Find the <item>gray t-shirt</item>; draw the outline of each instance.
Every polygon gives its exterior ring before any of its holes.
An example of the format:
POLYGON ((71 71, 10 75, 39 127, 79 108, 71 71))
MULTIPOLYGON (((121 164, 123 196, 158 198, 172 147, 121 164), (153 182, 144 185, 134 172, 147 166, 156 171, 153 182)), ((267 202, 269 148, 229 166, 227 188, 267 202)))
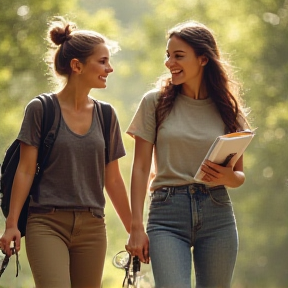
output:
MULTIPOLYGON (((30 203, 31 206, 74 207, 90 207, 95 209, 100 215, 104 216, 105 199, 103 194, 105 166, 105 143, 99 118, 95 107, 91 126, 88 132, 84 135, 79 135, 72 132, 61 116, 59 131, 50 156, 41 179, 37 195, 35 195, 30 203)), ((35 98, 29 102, 25 110, 25 114, 18 139, 29 145, 39 147, 40 143, 41 128, 41 124, 43 109, 40 100, 35 98)), ((115 160, 125 155, 120 129, 116 114, 114 109, 112 109, 112 118, 111 122, 109 155, 111 161, 115 160)), ((59 111, 60 107, 58 100, 55 109, 59 111)))
MULTIPOLYGON (((154 159, 156 176, 151 183, 150 190, 153 191, 163 186, 174 186, 185 185, 196 182, 193 177, 213 142, 220 135, 225 134, 225 125, 217 108, 211 98, 200 100, 196 100, 186 96, 179 94, 176 98, 174 105, 170 113, 161 125, 157 135, 157 139, 154 151, 154 159)), ((159 95, 158 90, 152 90, 145 94, 141 101, 127 132, 131 136, 138 136, 151 143, 154 143, 156 135, 155 126, 155 109, 159 95)))

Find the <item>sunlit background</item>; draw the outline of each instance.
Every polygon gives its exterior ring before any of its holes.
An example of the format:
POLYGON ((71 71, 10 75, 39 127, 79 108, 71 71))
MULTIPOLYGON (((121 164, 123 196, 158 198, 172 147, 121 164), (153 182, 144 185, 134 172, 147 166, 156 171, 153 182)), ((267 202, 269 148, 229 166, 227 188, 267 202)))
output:
MULTIPOLYGON (((165 70, 163 63, 166 43, 165 32, 176 23, 191 19, 202 22, 213 29, 224 56, 232 61, 239 79, 243 84, 243 92, 247 106, 251 108, 252 127, 258 127, 256 136, 245 154, 244 161, 247 180, 242 187, 230 190, 238 225, 240 241, 240 249, 233 280, 233 288, 288 288, 288 160, 287 145, 288 123, 288 0, 243 0, 239 1, 223 0, 98 0, 1 0, 0 5, 0 158, 1 162, 6 149, 18 133, 23 115, 24 108, 30 99, 43 92, 51 91, 53 87, 47 79, 47 69, 43 60, 46 50, 45 41, 48 17, 56 15, 66 15, 78 24, 79 28, 94 29, 119 42, 122 49, 111 59, 115 72, 108 78, 108 89, 90 92, 94 97, 109 102, 116 108, 123 133, 127 156, 120 160, 121 169, 128 190, 133 154, 133 141, 124 132, 142 96, 165 70)), ((108 249, 103 280, 103 288, 122 287, 124 272, 112 266, 113 255, 123 249, 128 237, 107 197, 106 219, 108 234, 108 249)), ((24 248, 24 239, 22 239, 22 249, 20 255, 21 269, 19 277, 15 278, 16 267, 14 256, 0 281, 0 287, 11 288, 32 288, 34 285, 24 248)), ((145 274, 142 287, 153 287, 153 281, 149 267, 143 267, 145 274)), ((0 213, 0 235, 4 229, 4 217, 0 213)))

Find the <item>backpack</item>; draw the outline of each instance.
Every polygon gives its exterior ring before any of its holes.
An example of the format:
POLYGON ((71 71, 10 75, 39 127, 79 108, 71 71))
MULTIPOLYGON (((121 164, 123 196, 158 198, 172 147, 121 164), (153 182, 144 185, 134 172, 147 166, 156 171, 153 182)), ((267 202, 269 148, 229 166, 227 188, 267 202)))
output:
MULTIPOLYGON (((52 95, 54 94, 42 94, 36 97, 41 101, 43 108, 43 114, 41 132, 42 130, 41 136, 37 162, 37 167, 33 183, 29 192, 29 194, 22 208, 18 221, 18 228, 21 234, 21 237, 25 236, 30 197, 37 189, 46 164, 57 136, 58 131, 60 124, 61 113, 55 115, 54 101, 52 95)), ((4 216, 7 218, 9 211, 11 192, 14 178, 20 156, 20 141, 16 138, 6 151, 3 162, 1 166, 0 185, 0 192, 1 208, 4 216)), ((97 108, 98 116, 100 115, 99 103, 102 111, 103 119, 99 116, 105 143, 105 163, 107 164, 109 160, 110 131, 112 110, 111 106, 107 103, 101 101, 97 101, 93 99, 97 108)))

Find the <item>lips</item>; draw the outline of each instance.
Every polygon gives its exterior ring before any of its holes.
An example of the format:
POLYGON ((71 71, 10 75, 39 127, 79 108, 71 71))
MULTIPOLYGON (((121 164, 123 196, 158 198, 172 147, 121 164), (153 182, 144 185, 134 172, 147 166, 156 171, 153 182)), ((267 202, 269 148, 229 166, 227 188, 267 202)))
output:
POLYGON ((106 81, 107 77, 108 76, 99 76, 99 80, 100 79, 104 81, 106 81))

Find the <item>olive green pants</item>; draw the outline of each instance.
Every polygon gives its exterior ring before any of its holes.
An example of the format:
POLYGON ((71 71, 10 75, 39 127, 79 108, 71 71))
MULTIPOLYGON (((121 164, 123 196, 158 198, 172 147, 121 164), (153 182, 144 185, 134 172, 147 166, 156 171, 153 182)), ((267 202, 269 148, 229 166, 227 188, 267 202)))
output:
POLYGON ((103 217, 95 216, 91 211, 57 211, 54 210, 47 213, 40 212, 36 213, 30 211, 28 219, 26 234, 26 247, 27 255, 34 279, 36 288, 97 288, 101 287, 101 282, 107 245, 106 232, 105 223, 103 217))

